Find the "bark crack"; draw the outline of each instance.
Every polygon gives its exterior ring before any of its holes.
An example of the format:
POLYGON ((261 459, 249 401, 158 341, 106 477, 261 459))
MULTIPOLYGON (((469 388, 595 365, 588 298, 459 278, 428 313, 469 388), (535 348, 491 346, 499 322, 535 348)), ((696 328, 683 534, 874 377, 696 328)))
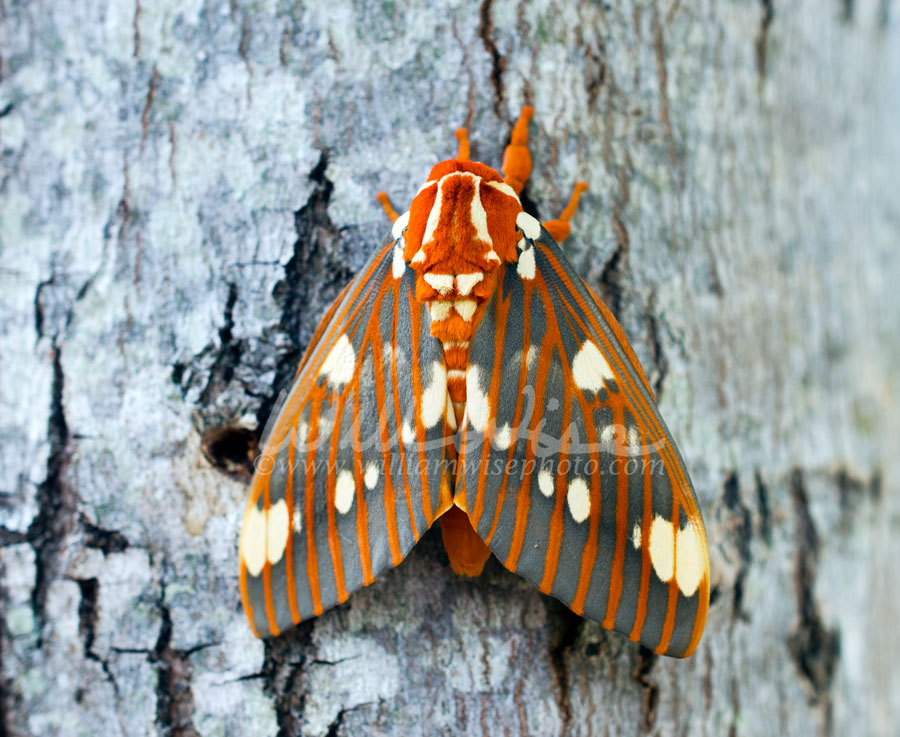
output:
POLYGON ((479 11, 480 21, 478 33, 491 62, 491 71, 490 78, 494 93, 494 102, 493 109, 498 118, 504 119, 502 106, 505 98, 505 92, 503 84, 503 74, 505 70, 506 60, 500 53, 493 37, 495 29, 492 16, 493 0, 483 0, 479 11))
POLYGON ((819 538, 810 511, 804 477, 801 469, 795 469, 791 475, 790 488, 796 518, 797 530, 795 574, 794 582, 798 603, 798 617, 794 631, 788 639, 788 648, 802 676, 809 687, 811 703, 821 706, 824 713, 825 735, 831 732, 831 698, 830 691, 837 662, 840 656, 840 631, 826 628, 820 614, 814 591, 819 551, 819 538))
POLYGON ((641 726, 643 732, 649 734, 654 728, 656 712, 659 696, 659 686, 651 680, 651 672, 658 658, 650 649, 640 645, 637 654, 637 659, 631 675, 641 690, 641 713, 642 717, 641 726))
POLYGON ((568 655, 578 639, 584 626, 584 619, 561 605, 557 605, 551 612, 551 621, 553 625, 550 648, 548 653, 550 662, 557 688, 557 703, 559 708, 562 725, 561 736, 570 733, 572 723, 571 686, 567 661, 568 655))
POLYGON ((739 557, 738 570, 732 592, 732 608, 731 613, 732 623, 737 620, 750 621, 749 613, 744 610, 743 605, 745 581, 752 563, 752 551, 751 547, 752 529, 752 523, 750 509, 742 502, 738 478, 736 472, 732 472, 725 478, 723 499, 725 506, 734 516, 735 521, 730 527, 730 535, 735 541, 739 557))
POLYGON ((767 65, 768 39, 770 28, 774 18, 774 9, 773 0, 760 0, 762 9, 762 13, 759 27, 755 42, 757 75, 761 85, 765 81, 767 74, 767 65))
POLYGON ((191 684, 192 670, 190 655, 193 651, 178 650, 172 647, 173 627, 170 609, 165 603, 165 584, 163 583, 158 604, 161 617, 161 625, 157 642, 150 656, 150 660, 157 665, 157 684, 156 688, 157 710, 156 723, 163 737, 200 737, 192 722, 194 704, 191 684))

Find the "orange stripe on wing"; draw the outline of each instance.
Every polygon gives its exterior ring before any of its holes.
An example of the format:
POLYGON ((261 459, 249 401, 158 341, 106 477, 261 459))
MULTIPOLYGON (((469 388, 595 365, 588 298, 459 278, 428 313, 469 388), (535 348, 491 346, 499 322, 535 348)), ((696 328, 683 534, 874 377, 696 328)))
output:
POLYGON ((624 562, 628 507, 628 491, 629 483, 626 466, 625 428, 624 409, 621 400, 612 405, 613 413, 613 425, 616 429, 614 443, 616 458, 617 499, 616 504, 616 545, 612 564, 606 616, 602 622, 603 626, 610 629, 614 628, 616 615, 621 597, 624 580, 624 562))
POLYGON ((411 361, 414 407, 414 416, 419 465, 419 477, 422 495, 422 508, 426 524, 426 529, 431 526, 433 519, 431 505, 427 460, 425 456, 426 431, 421 419, 422 389, 420 371, 419 339, 420 335, 421 321, 420 304, 414 300, 411 292, 407 294, 411 319, 411 361))
POLYGON ((329 451, 326 491, 326 505, 328 524, 327 534, 338 603, 345 601, 348 595, 345 584, 339 536, 336 521, 335 488, 337 472, 337 454, 347 393, 343 392, 339 397, 335 411, 335 416, 329 451))
MULTIPOLYGON (((668 650, 674 628, 678 598, 678 587, 675 574, 677 567, 677 544, 673 556, 673 574, 668 583, 668 596, 666 617, 659 644, 658 644, 654 651, 661 654, 668 650)), ((676 532, 676 538, 680 526, 679 519, 679 505, 673 501, 672 516, 672 521, 673 528, 676 532)))
MULTIPOLYGON (((649 584, 652 567, 649 542, 650 528, 653 516, 652 501, 653 501, 651 468, 649 454, 643 453, 642 458, 644 488, 643 493, 643 507, 641 527, 641 578, 637 605, 634 624, 629 638, 634 641, 639 641, 646 618, 649 593, 649 584)), ((646 438, 642 432, 640 441, 642 447, 646 447, 646 438)))
POLYGON ((293 499, 293 476, 295 457, 296 427, 291 429, 288 452, 288 463, 286 477, 285 499, 288 512, 288 533, 285 552, 287 595, 293 624, 299 623, 300 616, 297 604, 296 586, 293 559, 293 541, 294 537, 293 526, 293 518, 295 513, 293 499))
MULTIPOLYGON (((386 412, 386 402, 383 357, 381 347, 383 345, 379 320, 373 319, 370 324, 374 332, 375 339, 372 343, 373 366, 376 401, 379 413, 379 425, 384 473, 384 504, 388 539, 393 565, 398 565, 402 560, 400 549, 396 517, 391 458, 391 439, 386 412)), ((374 310, 376 316, 380 311, 383 293, 377 298, 374 310)))
MULTIPOLYGON (((271 636, 278 636, 280 632, 277 622, 274 605, 273 591, 271 585, 271 565, 268 559, 268 553, 267 551, 266 560, 263 567, 262 576, 264 592, 265 605, 265 609, 270 632, 271 636)), ((266 550, 268 551, 268 537, 269 533, 268 514, 271 507, 270 496, 270 487, 271 473, 266 473, 263 479, 264 508, 266 523, 266 550)))
POLYGON ((562 427, 563 433, 560 444, 559 461, 555 476, 556 495, 554 508, 550 523, 550 527, 544 564, 544 571, 539 587, 542 592, 550 594, 559 561, 559 555, 564 529, 564 510, 567 494, 567 475, 561 474, 558 468, 565 464, 568 469, 568 449, 570 442, 569 424, 571 417, 571 401, 564 401, 562 427))
POLYGON ((309 433, 307 440, 307 453, 305 457, 305 519, 307 546, 307 574, 309 582, 314 616, 318 616, 323 611, 318 574, 314 519, 316 451, 318 442, 319 422, 321 406, 321 396, 316 396, 313 400, 310 414, 309 433))
MULTIPOLYGON (((512 435, 507 453, 507 460, 506 469, 510 468, 515 454, 519 437, 519 430, 521 423, 528 371, 527 354, 531 339, 530 332, 530 308, 531 290, 527 287, 524 292, 523 309, 523 359, 521 364, 516 404, 513 419, 512 435)), ((507 472, 503 476, 498 494, 495 513, 490 532, 485 542, 489 542, 495 532, 499 518, 499 512, 502 507, 506 493, 509 476, 507 472)), ((478 499, 476 499, 476 513, 472 514, 473 526, 477 531, 484 509, 484 496, 482 487, 480 510, 478 506, 478 499)), ((536 411, 535 406, 531 410, 536 411)))
MULTIPOLYGON (((366 497, 363 487, 363 462, 361 448, 359 386, 359 381, 355 381, 353 389, 353 424, 354 476, 357 492, 356 496, 357 504, 357 533, 359 544, 363 585, 370 585, 374 580, 372 572, 370 547, 368 532, 368 514, 366 497)), ((362 350, 364 355, 366 348, 365 342, 362 350)))
MULTIPOLYGON (((494 337, 495 349, 492 367, 481 367, 490 371, 491 379, 487 400, 489 411, 488 424, 483 433, 476 499, 473 512, 473 518, 479 521, 483 513, 485 488, 488 475, 480 471, 487 467, 490 452, 492 435, 495 428, 498 405, 497 403, 502 375, 502 359, 508 313, 511 301, 511 295, 502 296, 498 287, 495 291, 496 309, 495 323, 496 333, 494 337)), ((503 500, 499 498, 494 519, 496 523, 503 500)), ((484 541, 489 544, 497 524, 494 524, 490 533, 484 541)), ((468 448, 466 454, 466 463, 468 463, 468 448)), ((502 276, 497 282, 502 284, 502 276)), ((466 428, 466 438, 468 435, 468 428, 466 428)))

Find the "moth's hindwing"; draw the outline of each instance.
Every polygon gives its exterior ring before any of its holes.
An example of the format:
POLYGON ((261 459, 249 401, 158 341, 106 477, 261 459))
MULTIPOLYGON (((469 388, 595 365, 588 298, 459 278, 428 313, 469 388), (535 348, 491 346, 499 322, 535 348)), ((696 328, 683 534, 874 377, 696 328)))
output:
POLYGON ((384 248, 343 292, 318 328, 258 462, 243 523, 240 546, 242 599, 252 627, 257 636, 273 635, 342 601, 354 590, 370 583, 385 567, 396 566, 449 502, 448 464, 455 450, 444 439, 454 433, 446 414, 446 372, 441 345, 431 335, 428 309, 414 300, 415 274, 402 263, 399 241, 384 248))
POLYGON ((658 411, 645 376, 615 319, 583 282, 545 230, 536 242, 525 239, 518 266, 509 266, 471 342, 467 378, 467 421, 461 447, 462 471, 456 488, 475 528, 501 562, 574 610, 663 654, 685 657, 693 652, 702 634, 709 598, 709 567, 705 527, 684 463, 658 411))

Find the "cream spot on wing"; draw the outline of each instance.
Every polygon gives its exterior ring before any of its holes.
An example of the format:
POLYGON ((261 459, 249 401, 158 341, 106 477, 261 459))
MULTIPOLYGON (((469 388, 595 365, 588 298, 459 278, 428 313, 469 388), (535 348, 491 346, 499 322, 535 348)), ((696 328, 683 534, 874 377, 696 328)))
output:
POLYGON ((454 405, 448 392, 447 397, 447 403, 445 409, 445 421, 450 428, 455 431, 457 428, 457 423, 454 405))
POLYGON ((394 350, 392 344, 388 341, 383 342, 383 359, 385 364, 389 365, 393 362, 394 358, 394 350))
POLYGON ((652 564, 657 575, 661 581, 668 582, 672 577, 674 572, 675 542, 673 526, 669 521, 658 515, 653 520, 650 531, 649 551, 652 564))
POLYGON ((254 505, 246 514, 241 536, 240 547, 240 553, 250 575, 257 576, 261 573, 266 559, 266 519, 265 512, 259 509, 254 505))
POLYGON ((640 549, 641 543, 642 532, 640 523, 635 523, 633 528, 631 537, 633 546, 636 549, 640 549))
POLYGON ((627 445, 631 448, 638 448, 640 444, 640 434, 638 430, 635 426, 630 426, 632 427, 628 427, 626 434, 627 441, 627 445))
POLYGON ((470 322, 478 306, 476 301, 471 299, 462 299, 461 300, 457 300, 452 304, 455 310, 466 322, 470 322))
POLYGON ((288 510, 284 499, 280 499, 268 509, 266 531, 266 557, 271 564, 277 563, 283 556, 289 533, 288 510))
POLYGON ((675 569, 675 575, 678 586, 684 596, 689 597, 695 593, 703 577, 705 569, 705 559, 700 536, 692 525, 689 525, 678 531, 676 538, 675 569))
POLYGON ((380 472, 376 463, 372 462, 366 466, 364 477, 364 483, 367 489, 374 490, 380 477, 380 472))
POLYGON ((519 202, 519 198, 514 189, 509 185, 504 182, 494 181, 484 182, 489 186, 503 193, 504 194, 513 198, 519 202))
POLYGON ((424 262, 426 257, 424 250, 421 247, 413 256, 410 263, 416 264, 424 262))
POLYGON ((401 441, 406 445, 413 443, 416 438, 415 429, 408 421, 404 421, 401 428, 401 441))
POLYGON ((351 471, 345 469, 340 472, 336 480, 334 501, 335 507, 339 513, 346 514, 351 508, 354 498, 356 489, 354 479, 351 471))
POLYGON ((474 286, 483 280, 484 276, 483 272, 475 272, 471 273, 467 273, 456 275, 456 282, 457 290, 461 295, 465 296, 469 295, 474 286))
POLYGON ((537 347, 533 344, 531 344, 528 349, 526 356, 526 366, 529 370, 533 366, 536 360, 538 355, 538 351, 537 347))
POLYGON ((428 304, 432 322, 436 322, 449 318, 453 305, 452 301, 433 301, 428 304))
POLYGON ((540 222, 526 212, 522 211, 517 214, 516 223, 517 227, 522 231, 527 238, 534 240, 540 236, 541 232, 541 227, 540 222))
POLYGON ((432 367, 431 383, 422 391, 420 414, 423 425, 427 428, 431 428, 437 425, 446 406, 446 399, 448 395, 447 386, 447 374, 444 365, 438 361, 433 361, 432 367))
POLYGON ((302 421, 299 426, 297 437, 297 446, 302 447, 306 445, 309 433, 310 428, 308 422, 302 421))
POLYGON ((572 362, 573 377, 577 386, 584 390, 598 392, 604 385, 605 381, 613 380, 615 377, 607 361, 596 344, 589 340, 584 343, 572 362))
POLYGON ((613 452, 615 448, 616 429, 616 425, 606 425, 600 432, 600 441, 608 452, 613 452))
POLYGON ((575 478, 569 483, 567 495, 567 501, 571 515, 576 522, 580 523, 586 520, 590 513, 590 500, 588 487, 584 479, 580 478, 575 478))
POLYGON ((352 344, 346 335, 342 334, 333 345, 321 367, 320 375, 325 375, 330 383, 336 385, 343 385, 351 380, 355 369, 356 357, 352 344))
POLYGON ((511 430, 510 425, 506 423, 494 433, 493 444, 496 449, 500 450, 504 450, 508 449, 511 441, 511 430))
POLYGON ((395 240, 400 238, 408 225, 410 214, 409 210, 408 210, 399 216, 392 226, 392 235, 395 240))
POLYGON ((439 274, 431 272, 423 274, 423 278, 426 283, 441 294, 445 295, 452 291, 453 287, 454 278, 452 274, 439 274))
POLYGON ((482 390, 480 381, 481 373, 480 367, 476 365, 470 365, 467 372, 466 387, 466 410, 469 421, 474 429, 479 432, 484 432, 490 418, 490 409, 488 397, 482 390))
POLYGON ((403 250, 396 246, 393 248, 392 263, 392 275, 395 280, 401 278, 405 272, 406 266, 403 256, 403 250))
POLYGON ((538 479, 538 483, 539 489, 544 496, 549 498, 554 492, 554 483, 552 473, 547 469, 543 469, 539 472, 538 479))
POLYGON ((533 248, 529 248, 520 253, 517 266, 517 273, 522 279, 533 280, 535 276, 536 268, 533 248))

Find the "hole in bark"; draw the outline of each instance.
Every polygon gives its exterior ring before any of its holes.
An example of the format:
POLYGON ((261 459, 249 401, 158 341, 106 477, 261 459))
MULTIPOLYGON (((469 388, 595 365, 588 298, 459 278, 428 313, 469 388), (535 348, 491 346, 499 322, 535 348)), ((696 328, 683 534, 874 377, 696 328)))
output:
POLYGON ((239 478, 248 479, 252 477, 254 469, 254 463, 259 452, 258 441, 255 433, 248 429, 240 426, 229 425, 212 428, 204 432, 201 441, 201 449, 204 455, 211 464, 225 474, 239 478))

